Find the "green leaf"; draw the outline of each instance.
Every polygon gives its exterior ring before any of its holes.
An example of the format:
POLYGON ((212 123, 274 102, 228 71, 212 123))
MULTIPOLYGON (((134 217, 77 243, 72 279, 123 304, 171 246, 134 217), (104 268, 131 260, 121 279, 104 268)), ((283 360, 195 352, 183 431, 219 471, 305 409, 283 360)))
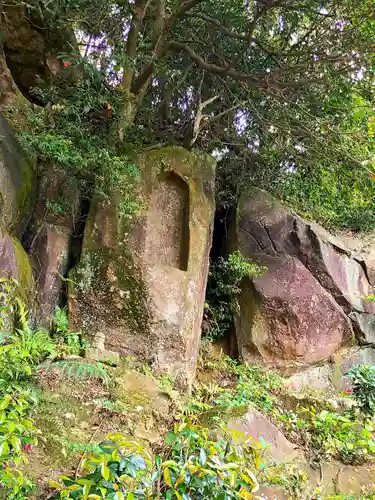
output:
POLYGON ((102 463, 100 467, 101 474, 104 480, 109 480, 110 476, 110 471, 106 464, 102 463))

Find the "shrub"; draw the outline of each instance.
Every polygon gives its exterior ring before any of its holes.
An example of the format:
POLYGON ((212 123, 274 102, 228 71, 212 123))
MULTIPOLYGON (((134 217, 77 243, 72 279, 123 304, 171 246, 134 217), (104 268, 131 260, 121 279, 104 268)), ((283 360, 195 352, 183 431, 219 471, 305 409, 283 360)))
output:
POLYGON ((222 338, 229 330, 232 324, 234 316, 239 312, 239 305, 238 298, 241 292, 241 281, 245 278, 250 278, 255 276, 259 276, 267 269, 252 262, 247 258, 242 255, 239 250, 229 255, 228 260, 221 258, 211 264, 207 289, 207 302, 206 307, 209 326, 206 336, 212 340, 222 338))
POLYGON ((362 463, 372 458, 375 453, 375 441, 373 438, 374 426, 371 422, 365 423, 361 423, 348 416, 324 410, 317 414, 312 410, 312 424, 309 430, 313 446, 318 452, 321 458, 337 458, 347 463, 362 463))
POLYGON ((253 460, 254 448, 248 444, 243 446, 234 445, 232 439, 219 439, 213 442, 208 435, 208 430, 192 420, 186 420, 176 425, 173 432, 168 433, 161 454, 152 459, 145 449, 135 443, 126 441, 121 435, 109 435, 106 441, 100 445, 102 451, 99 455, 88 458, 83 462, 83 476, 77 480, 62 476, 63 485, 53 482, 53 486, 59 489, 59 498, 74 499, 90 498, 115 500, 140 498, 155 499, 202 500, 215 498, 230 499, 235 498, 252 499, 258 488, 258 479, 250 469, 253 460))
POLYGON ((63 357, 67 355, 80 355, 87 346, 87 342, 84 340, 82 332, 72 332, 69 328, 69 320, 66 308, 61 308, 57 306, 51 319, 52 333, 53 337, 56 341, 57 357, 63 357))
POLYGON ((0 486, 6 491, 7 499, 11 500, 15 499, 20 500, 27 497, 24 496, 31 491, 33 487, 32 483, 23 473, 20 467, 27 462, 26 456, 25 452, 31 449, 37 442, 36 436, 38 432, 32 421, 29 417, 30 410, 33 402, 30 393, 14 386, 9 386, 7 392, 0 393, 0 461, 2 465, 0 468, 0 486))
POLYGON ((13 333, 2 335, 2 345, 0 345, 0 383, 7 384, 8 381, 24 380, 32 375, 33 368, 44 359, 48 356, 53 356, 55 351, 55 345, 53 341, 46 330, 40 329, 33 330, 29 325, 28 318, 28 312, 24 303, 16 296, 14 300, 17 322, 19 327, 15 329, 13 333))
POLYGON ((358 365, 350 370, 348 374, 353 379, 353 395, 360 410, 364 413, 373 415, 375 412, 375 366, 363 365, 358 365))

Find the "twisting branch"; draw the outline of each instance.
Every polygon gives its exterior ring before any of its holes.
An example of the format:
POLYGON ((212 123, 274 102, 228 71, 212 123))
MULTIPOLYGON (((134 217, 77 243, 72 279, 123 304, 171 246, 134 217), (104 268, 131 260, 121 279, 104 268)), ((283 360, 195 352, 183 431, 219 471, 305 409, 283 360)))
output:
POLYGON ((204 2, 206 0, 184 0, 179 6, 175 12, 170 15, 166 22, 166 28, 169 29, 173 27, 178 20, 186 14, 186 13, 199 4, 204 2))
POLYGON ((222 76, 227 76, 231 77, 236 80, 246 81, 249 85, 254 87, 258 86, 259 82, 256 78, 249 74, 231 69, 228 69, 228 67, 220 67, 215 64, 207 62, 190 47, 182 43, 173 41, 167 44, 167 48, 172 51, 179 52, 185 52, 197 65, 201 69, 213 74, 216 74, 222 76))
POLYGON ((206 107, 213 102, 218 99, 219 95, 216 95, 203 102, 200 102, 196 115, 194 122, 193 129, 193 133, 192 138, 190 142, 190 147, 192 147, 196 141, 199 135, 202 120, 205 116, 203 113, 204 108, 206 107))
POLYGON ((137 54, 137 44, 138 36, 141 26, 144 15, 147 8, 149 4, 149 0, 136 0, 134 8, 134 11, 130 29, 128 34, 127 43, 127 56, 130 61, 130 65, 124 70, 123 81, 123 85, 126 93, 130 91, 130 89, 134 71, 132 65, 132 60, 134 60, 137 54))

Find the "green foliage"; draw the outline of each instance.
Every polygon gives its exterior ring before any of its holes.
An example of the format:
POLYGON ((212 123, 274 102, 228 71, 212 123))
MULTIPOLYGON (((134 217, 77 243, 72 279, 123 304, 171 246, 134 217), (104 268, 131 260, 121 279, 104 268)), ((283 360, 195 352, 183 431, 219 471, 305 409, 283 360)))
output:
POLYGON ((122 435, 109 435, 100 446, 103 453, 83 460, 83 475, 78 479, 62 477, 64 486, 53 482, 53 486, 59 489, 59 498, 76 499, 90 498, 123 500, 135 498, 154 499, 176 499, 180 500, 221 498, 225 500, 237 498, 249 499, 256 498, 254 494, 259 487, 258 479, 251 469, 254 464, 254 453, 259 456, 255 448, 248 443, 241 446, 233 444, 233 438, 210 439, 208 431, 194 420, 185 420, 175 426, 174 431, 169 433, 166 437, 162 454, 152 458, 143 447, 136 443, 127 441, 122 435))
POLYGON ((208 330, 204 334, 212 340, 222 338, 229 330, 233 322, 234 316, 238 313, 239 307, 238 298, 241 292, 241 283, 243 279, 262 275, 267 269, 258 265, 242 255, 240 251, 236 251, 228 256, 228 261, 220 257, 215 262, 211 263, 206 295, 206 319, 209 325, 208 330))
POLYGON ((358 365, 350 370, 348 374, 353 381, 353 395, 360 410, 367 415, 375 415, 375 366, 363 365, 358 365))
POLYGON ((66 308, 55 307, 54 313, 51 319, 52 329, 52 334, 56 342, 57 357, 63 357, 67 355, 79 355, 87 348, 87 342, 84 340, 82 332, 71 332, 69 329, 69 321, 66 308))
POLYGON ((229 419, 247 412, 249 405, 253 405, 262 412, 281 424, 287 436, 293 441, 305 447, 312 461, 324 462, 333 458, 348 463, 362 463, 373 460, 375 456, 374 423, 353 411, 337 412, 325 401, 309 405, 296 399, 294 412, 287 409, 291 400, 283 379, 270 371, 255 366, 238 364, 222 354, 217 361, 209 363, 206 357, 203 366, 207 369, 213 370, 221 376, 226 378, 235 376, 235 381, 221 390, 220 383, 211 385, 197 384, 193 387, 193 397, 185 411, 190 414, 195 412, 208 421, 222 424, 229 419), (289 403, 286 407, 285 400, 289 403))
POLYGON ((65 334, 69 329, 69 321, 67 313, 66 308, 61 308, 58 306, 56 306, 53 314, 51 320, 53 329, 56 334, 65 334))
POLYGON ((38 443, 36 436, 38 432, 32 421, 29 417, 30 410, 33 402, 30 393, 13 386, 8 386, 7 391, 0 392, 0 461, 2 465, 0 468, 0 487, 5 490, 8 500, 21 500, 28 497, 33 488, 32 482, 23 474, 23 465, 27 463, 25 451, 38 443))
POLYGON ((36 365, 48 356, 54 357, 55 351, 55 345, 53 341, 46 330, 40 329, 33 330, 29 325, 27 308, 20 298, 16 296, 12 301, 12 305, 18 326, 13 333, 3 335, 2 342, 0 345, 0 383, 6 385, 8 381, 23 380, 30 378, 36 365))
MULTIPOLYGON (((280 180, 275 183, 274 190, 281 198, 307 217, 317 220, 330 228, 345 228, 355 231, 369 231, 375 228, 375 215, 374 178, 375 162, 374 135, 370 129, 374 120, 372 97, 366 98, 349 90, 348 95, 331 96, 324 106, 327 113, 327 128, 334 127, 337 132, 336 140, 327 138, 327 134, 322 134, 322 147, 329 147, 325 158, 320 158, 318 154, 294 153, 293 160, 288 163, 294 166, 294 172, 286 171, 280 180), (307 155, 312 162, 316 158, 314 165, 308 166, 304 163, 307 155), (339 114, 346 116, 344 120, 338 121, 339 114)), ((299 145, 304 145, 303 140, 299 145)))
POLYGON ((15 311, 15 298, 19 285, 17 281, 13 278, 9 278, 4 276, 0 276, 0 337, 4 336, 3 330, 9 326, 8 324, 12 319, 13 315, 15 311))
MULTIPOLYGON (((105 108, 110 102, 113 114, 116 109, 116 95, 105 82, 105 75, 91 64, 85 58, 69 56, 71 65, 64 73, 66 77, 72 76, 75 83, 68 87, 65 81, 57 80, 53 86, 37 91, 44 102, 55 102, 51 114, 43 113, 37 110, 28 110, 28 121, 19 133, 20 142, 29 154, 36 156, 44 163, 56 163, 72 177, 80 181, 80 186, 85 195, 90 194, 93 185, 98 194, 107 197, 115 192, 121 195, 119 210, 121 215, 128 217, 139 210, 139 204, 134 187, 138 179, 138 170, 132 159, 137 149, 137 145, 119 145, 115 135, 111 133, 111 120, 102 113, 105 108)), ((49 200, 49 209, 55 213, 63 213, 67 208, 63 200, 49 200)))
POLYGON ((58 369, 60 373, 63 377, 79 380, 94 379, 99 379, 107 386, 109 386, 111 380, 109 374, 101 363, 92 364, 87 362, 79 361, 57 361, 53 363, 46 363, 38 365, 37 370, 47 373, 53 370, 58 369))
POLYGON ((370 422, 361 423, 354 419, 352 415, 347 415, 330 412, 325 410, 318 413, 312 409, 309 411, 311 419, 311 426, 307 431, 317 454, 321 461, 322 457, 331 458, 337 458, 346 463, 363 463, 371 459, 375 454, 375 442, 373 438, 374 429, 374 424, 370 422))
POLYGON ((266 412, 272 412, 276 401, 275 393, 282 387, 282 379, 274 373, 256 366, 250 365, 240 366, 242 365, 234 365, 234 372, 238 378, 234 393, 227 392, 223 393, 214 403, 220 406, 237 407, 248 407, 249 404, 255 404, 257 407, 266 412))

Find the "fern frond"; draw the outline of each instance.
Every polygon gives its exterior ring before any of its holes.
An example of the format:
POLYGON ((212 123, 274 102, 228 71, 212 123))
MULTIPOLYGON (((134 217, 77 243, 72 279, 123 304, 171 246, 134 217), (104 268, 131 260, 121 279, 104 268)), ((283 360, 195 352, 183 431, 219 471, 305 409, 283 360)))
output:
POLYGON ((55 351, 55 344, 46 330, 41 329, 34 331, 26 324, 23 329, 18 329, 12 334, 8 336, 15 349, 21 352, 25 353, 25 357, 29 358, 31 362, 36 363, 41 361, 47 354, 52 355, 55 351))
POLYGON ((56 368, 60 371, 61 375, 70 378, 78 380, 93 379, 100 379, 107 388, 111 380, 109 375, 101 363, 93 364, 77 361, 58 361, 53 363, 45 363, 38 366, 38 369, 41 369, 47 372, 51 371, 56 368))
POLYGON ((17 318, 20 328, 20 329, 25 330, 29 328, 28 319, 28 309, 24 302, 18 297, 16 295, 15 299, 17 307, 17 318))
POLYGON ((58 306, 56 306, 52 317, 52 323, 56 331, 56 333, 64 333, 68 332, 69 328, 69 321, 66 308, 61 308, 58 306))

